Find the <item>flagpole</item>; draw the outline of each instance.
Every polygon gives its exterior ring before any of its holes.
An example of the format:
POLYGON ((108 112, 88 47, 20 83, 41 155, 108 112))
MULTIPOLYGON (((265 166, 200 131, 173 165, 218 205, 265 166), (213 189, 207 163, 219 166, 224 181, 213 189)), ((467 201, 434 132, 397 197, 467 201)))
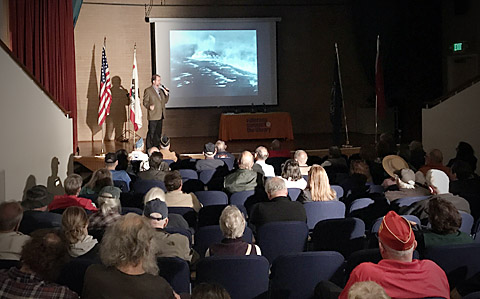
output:
MULTIPOLYGON (((135 131, 134 126, 130 118, 131 117, 132 109, 133 104, 134 106, 134 102, 135 100, 136 102, 136 90, 132 92, 132 90, 131 89, 130 96, 130 107, 129 116, 128 118, 130 119, 129 130, 131 126, 131 128, 132 142, 132 150, 135 150, 135 131), (133 102, 131 98, 132 95, 134 95, 135 97, 134 101, 133 102)), ((134 45, 134 60, 136 60, 136 42, 134 45)), ((131 87, 135 89, 138 83, 138 82, 135 82, 135 85, 131 87)), ((137 67, 136 65, 133 67, 137 67)))
POLYGON ((337 62, 337 66, 338 70, 339 80, 342 102, 342 106, 344 118, 345 125, 346 139, 346 144, 342 146, 344 147, 351 147, 349 140, 348 126, 347 121, 345 106, 345 104, 343 96, 343 88, 341 76, 340 64, 338 46, 336 42, 335 45, 336 54, 337 62))
POLYGON ((379 59, 379 48, 380 44, 379 35, 377 35, 377 49, 375 67, 375 144, 377 144, 378 128, 378 103, 377 84, 377 74, 379 59))
MULTIPOLYGON (((104 145, 105 147, 104 142, 104 127, 106 123, 106 118, 105 116, 105 121, 103 122, 101 127, 102 131, 101 142, 102 140, 101 149, 101 155, 103 156, 105 154, 104 145)), ((106 37, 104 37, 104 47, 106 50, 106 37)))

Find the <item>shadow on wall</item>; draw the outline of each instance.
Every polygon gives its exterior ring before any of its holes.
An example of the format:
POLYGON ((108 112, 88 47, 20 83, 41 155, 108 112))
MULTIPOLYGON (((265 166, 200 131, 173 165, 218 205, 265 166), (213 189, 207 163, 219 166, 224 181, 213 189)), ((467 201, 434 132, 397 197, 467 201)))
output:
POLYGON ((61 179, 58 175, 58 167, 60 163, 57 157, 53 157, 51 161, 51 174, 47 179, 47 190, 54 195, 62 195, 65 193, 63 188, 61 179))
POLYGON ((74 173, 74 154, 72 154, 74 153, 70 154, 68 161, 67 170, 66 176, 68 176, 74 173))
POLYGON ((86 124, 90 129, 92 133, 91 138, 92 142, 94 139, 94 135, 98 133, 102 129, 98 125, 98 117, 99 95, 99 85, 97 79, 96 69, 95 64, 95 43, 93 46, 92 52, 91 67, 88 86, 87 93, 87 107, 86 124))
POLYGON ((116 140, 123 139, 124 129, 124 125, 126 125, 129 100, 128 94, 129 94, 128 90, 123 87, 121 79, 119 76, 114 76, 112 79, 112 86, 111 90, 112 98, 112 103, 110 109, 110 114, 106 120, 106 133, 105 140, 116 140))
POLYGON ((25 197, 27 190, 28 190, 34 186, 37 185, 36 181, 36 177, 33 175, 29 175, 27 178, 25 185, 25 187, 23 191, 22 202, 25 198, 25 197))

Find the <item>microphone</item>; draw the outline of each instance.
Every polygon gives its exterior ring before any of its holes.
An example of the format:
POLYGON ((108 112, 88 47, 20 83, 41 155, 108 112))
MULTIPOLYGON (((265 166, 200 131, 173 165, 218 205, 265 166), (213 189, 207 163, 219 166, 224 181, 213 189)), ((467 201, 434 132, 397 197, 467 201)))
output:
POLYGON ((169 89, 162 84, 161 87, 167 91, 168 93, 169 91, 169 89))

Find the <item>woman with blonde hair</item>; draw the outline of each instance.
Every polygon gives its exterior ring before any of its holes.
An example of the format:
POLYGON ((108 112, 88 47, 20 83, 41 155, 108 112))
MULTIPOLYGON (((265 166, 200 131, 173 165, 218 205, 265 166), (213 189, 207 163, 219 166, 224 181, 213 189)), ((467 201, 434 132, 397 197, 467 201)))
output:
POLYGON ((113 181, 111 173, 108 169, 104 168, 102 168, 93 172, 92 176, 88 183, 82 188, 79 195, 91 195, 98 194, 98 193, 103 187, 108 186, 114 186, 113 181))
POLYGON ((88 217, 84 209, 80 207, 73 206, 67 208, 62 215, 62 231, 69 244, 69 254, 73 257, 94 257, 98 250, 93 250, 98 241, 88 234, 88 224, 89 222, 88 217), (84 256, 88 253, 88 256, 84 256))
POLYGON ((336 192, 330 186, 328 175, 323 167, 319 165, 313 165, 309 171, 308 182, 307 188, 301 193, 297 200, 301 202, 324 201, 337 200, 336 196, 336 192))

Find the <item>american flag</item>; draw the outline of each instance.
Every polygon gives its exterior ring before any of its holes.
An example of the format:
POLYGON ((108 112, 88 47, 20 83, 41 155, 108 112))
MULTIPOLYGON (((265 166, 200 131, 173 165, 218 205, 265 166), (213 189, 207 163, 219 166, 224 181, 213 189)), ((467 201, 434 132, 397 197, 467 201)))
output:
POLYGON ((110 108, 112 100, 111 89, 111 82, 106 55, 105 44, 102 50, 102 66, 101 71, 100 92, 100 96, 99 94, 100 102, 98 112, 98 126, 102 126, 105 120, 107 115, 109 115, 110 108))

